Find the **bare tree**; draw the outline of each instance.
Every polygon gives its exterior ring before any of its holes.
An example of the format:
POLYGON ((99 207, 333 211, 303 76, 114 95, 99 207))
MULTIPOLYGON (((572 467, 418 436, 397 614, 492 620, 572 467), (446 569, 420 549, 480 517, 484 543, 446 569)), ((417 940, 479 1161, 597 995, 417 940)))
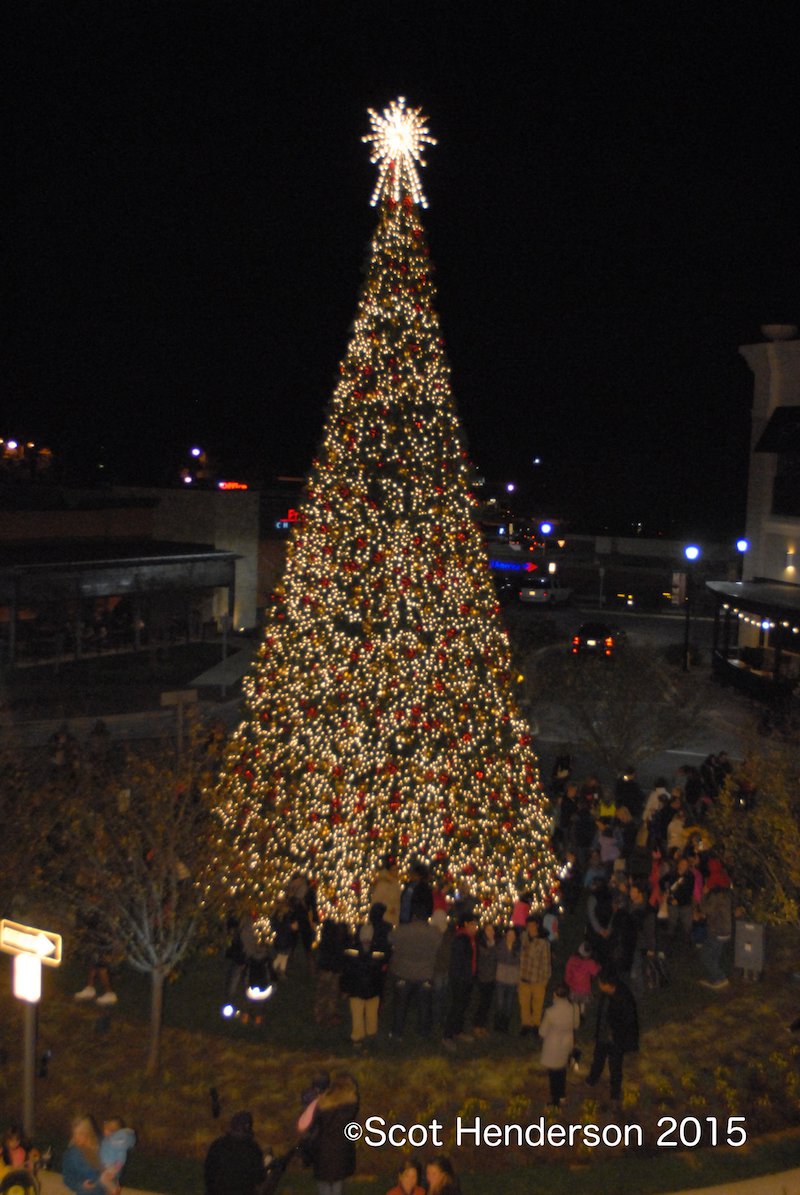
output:
POLYGON ((59 885, 68 890, 82 912, 77 931, 90 945, 96 935, 136 971, 151 976, 150 1031, 146 1067, 148 1076, 158 1071, 165 981, 187 954, 200 924, 214 845, 215 825, 209 815, 206 793, 214 762, 196 741, 179 762, 168 747, 152 754, 129 754, 121 777, 64 793, 58 848, 59 885))
POLYGON ((564 737, 588 752, 615 774, 663 750, 684 744, 702 724, 702 696, 693 677, 684 677, 650 652, 628 645, 613 658, 574 658, 561 649, 543 653, 529 666, 535 691, 535 704, 546 703, 558 707, 564 729, 564 737))
POLYGON ((0 736, 0 821, 6 830, 2 866, 0 870, 0 916, 12 917, 17 900, 23 896, 29 900, 40 887, 43 874, 43 861, 51 819, 48 815, 49 800, 45 782, 38 783, 21 746, 5 728, 0 736))

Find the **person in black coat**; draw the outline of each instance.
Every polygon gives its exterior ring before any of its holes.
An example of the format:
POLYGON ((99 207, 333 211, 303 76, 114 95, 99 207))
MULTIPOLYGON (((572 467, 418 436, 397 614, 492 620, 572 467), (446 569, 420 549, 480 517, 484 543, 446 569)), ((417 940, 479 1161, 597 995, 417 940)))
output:
POLYGON ((478 927, 477 919, 471 913, 467 913, 460 918, 458 928, 452 942, 449 970, 450 989, 451 993, 450 1006, 444 1029, 443 1043, 447 1049, 455 1050, 455 1040, 460 1037, 464 1040, 471 1040, 471 1036, 464 1033, 464 1022, 477 971, 477 947, 476 938, 478 927))
POLYGON ((352 1074, 340 1070, 311 1103, 298 1122, 298 1132, 302 1133, 303 1157, 307 1165, 312 1165, 319 1195, 341 1195, 345 1180, 355 1173, 355 1142, 343 1133, 345 1128, 359 1116, 359 1088, 352 1074))
POLYGON ((253 1120, 250 1112, 242 1111, 232 1117, 228 1132, 214 1141, 209 1148, 204 1165, 205 1195, 253 1195, 257 1186, 264 1178, 264 1156, 253 1135, 253 1120))
POLYGON ((341 1072, 334 1075, 329 1085, 319 1096, 308 1133, 310 1156, 313 1162, 313 1172, 320 1193, 325 1192, 342 1191, 344 1180, 353 1175, 356 1169, 356 1144, 344 1134, 345 1127, 351 1122, 358 1119, 359 1103, 359 1093, 355 1079, 349 1073, 341 1072))
POLYGON ((605 970, 597 977, 601 995, 598 1007, 594 1056, 586 1083, 592 1087, 597 1083, 605 1067, 606 1059, 609 1063, 610 1097, 614 1102, 621 1100, 624 1054, 638 1051, 639 1041, 638 1013, 635 1000, 629 988, 612 972, 605 970))
POLYGON ((354 1045, 360 1046, 366 1038, 373 1039, 377 1033, 379 1005, 383 984, 384 970, 387 960, 387 950, 378 948, 384 943, 377 941, 373 924, 369 920, 357 932, 344 952, 342 979, 342 987, 349 999, 352 1026, 351 1039, 354 1045))

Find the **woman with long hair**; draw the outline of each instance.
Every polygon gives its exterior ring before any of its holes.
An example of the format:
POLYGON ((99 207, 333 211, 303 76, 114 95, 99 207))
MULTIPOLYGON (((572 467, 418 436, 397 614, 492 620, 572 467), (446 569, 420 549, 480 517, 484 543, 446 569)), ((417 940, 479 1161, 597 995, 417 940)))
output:
POLYGON ((67 1188, 78 1195, 110 1195, 119 1189, 113 1174, 103 1170, 99 1152, 99 1137, 96 1124, 90 1115, 81 1115, 72 1121, 70 1141, 62 1160, 62 1179, 67 1188))
POLYGON ((346 1136, 344 1131, 349 1122, 357 1118, 359 1106, 359 1093, 355 1079, 349 1073, 341 1072, 333 1075, 330 1083, 319 1097, 309 1131, 314 1177, 317 1183, 318 1195, 342 1195, 345 1180, 356 1172, 356 1151, 354 1142, 346 1136))
POLYGON ((426 1166, 426 1178, 428 1195, 461 1195, 461 1189, 457 1179, 450 1159, 444 1155, 439 1155, 431 1159, 426 1166))

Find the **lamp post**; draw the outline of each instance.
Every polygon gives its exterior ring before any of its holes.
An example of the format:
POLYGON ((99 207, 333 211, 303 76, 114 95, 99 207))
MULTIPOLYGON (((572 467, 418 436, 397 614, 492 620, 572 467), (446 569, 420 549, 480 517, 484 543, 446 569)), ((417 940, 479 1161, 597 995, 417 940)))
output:
POLYGON ((693 573, 693 564, 700 556, 700 549, 695 545, 687 545, 683 551, 687 562, 685 604, 684 644, 683 661, 683 671, 688 672, 690 668, 690 631, 693 573))
POLYGON ((736 548, 739 555, 738 580, 742 580, 744 568, 744 559, 745 555, 749 549, 749 542, 746 538, 742 537, 736 541, 736 548))

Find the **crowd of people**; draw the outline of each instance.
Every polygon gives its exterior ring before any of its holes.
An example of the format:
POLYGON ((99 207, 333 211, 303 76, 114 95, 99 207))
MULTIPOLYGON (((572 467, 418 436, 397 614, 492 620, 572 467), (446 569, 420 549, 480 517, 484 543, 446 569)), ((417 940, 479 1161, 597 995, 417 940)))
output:
MULTIPOLYGON (((290 1161, 297 1154, 312 1171, 319 1195, 343 1195, 345 1181, 356 1173, 356 1146, 345 1131, 347 1126, 358 1118, 360 1099, 357 1081, 346 1070, 332 1074, 323 1070, 315 1073, 308 1088, 301 1095, 302 1110, 296 1125, 298 1143, 284 1155, 274 1157, 269 1149, 263 1150, 256 1140, 252 1114, 248 1111, 237 1112, 231 1119, 227 1131, 211 1143, 204 1163, 205 1195, 273 1195, 290 1161)), ((446 1155, 437 1154, 425 1162, 413 1155, 402 1157, 396 1173, 396 1181, 386 1195, 462 1195, 452 1162, 446 1155)))
MULTIPOLYGON (((395 859, 387 855, 372 882, 370 915, 351 933, 346 925, 318 917, 313 877, 297 872, 271 917, 273 940, 270 963, 276 980, 283 979, 294 952, 304 954, 315 983, 316 1023, 332 1028, 342 1022, 341 995, 349 1000, 351 1042, 360 1049, 387 1024, 390 1038, 401 1040, 413 1009, 421 1036, 440 1032, 445 1049, 456 1049, 459 1042, 491 1032, 509 1033, 516 1009, 522 1036, 538 1034, 548 986, 567 980, 571 999, 585 1013, 599 970, 612 971, 640 995, 667 982, 670 958, 679 942, 697 946, 706 977, 699 982, 718 991, 728 984, 721 960, 733 927, 731 866, 715 849, 705 828, 708 810, 731 768, 723 752, 706 760, 701 768, 681 767, 672 785, 660 776, 646 795, 630 768, 611 789, 591 775, 575 783, 561 758, 551 781, 552 844, 565 866, 559 897, 547 908, 534 909, 522 878, 508 925, 496 925, 484 918, 468 892, 432 875, 424 863, 416 862, 402 878, 395 859), (572 958, 559 959, 559 918, 585 918, 584 940, 572 958), (392 1014, 384 1019, 378 1012, 389 1002, 392 1014)), ((264 959, 246 919, 236 924, 237 944, 228 951, 233 970, 264 959)))
MULTIPOLYGON (((580 784, 572 779, 570 761, 561 756, 553 770, 550 787, 553 847, 565 865, 559 898, 546 908, 534 908, 522 878, 508 925, 482 920, 477 902, 417 861, 403 877, 389 855, 372 881, 370 915, 355 929, 318 917, 313 876, 296 873, 272 916, 271 972, 280 984, 293 957, 303 957, 315 987, 316 1024, 340 1032, 345 1019, 342 996, 349 1007, 349 1038, 355 1053, 363 1052, 382 1035, 401 1043, 413 1020, 418 1036, 439 1042, 448 1053, 491 1033, 532 1038, 549 1081, 549 1103, 558 1108, 566 1099, 568 1074, 582 1071, 577 1039, 593 1043, 592 1058, 579 1082, 595 1087, 607 1069, 611 1105, 621 1100, 625 1056, 639 1049, 639 1004, 668 983, 674 968, 686 970, 693 955, 700 960, 703 986, 716 993, 728 986, 726 947, 733 934, 732 863, 717 851, 707 829, 707 815, 731 769, 725 754, 710 755, 700 768, 681 766, 671 783, 659 776, 646 794, 632 767, 611 788, 590 774, 580 784)), ((317 1111, 324 1124, 335 1119, 327 1103, 340 1090, 351 1120, 357 1092, 350 1078, 310 1103, 298 1130, 307 1132, 317 1111)), ((412 1159, 400 1174, 393 1192, 458 1190, 453 1174, 444 1188, 412 1159)), ((332 1176, 320 1161, 314 1161, 320 1195, 338 1194, 356 1162, 348 1145, 332 1176)), ((246 970, 248 962, 242 954, 236 966, 246 970)))

